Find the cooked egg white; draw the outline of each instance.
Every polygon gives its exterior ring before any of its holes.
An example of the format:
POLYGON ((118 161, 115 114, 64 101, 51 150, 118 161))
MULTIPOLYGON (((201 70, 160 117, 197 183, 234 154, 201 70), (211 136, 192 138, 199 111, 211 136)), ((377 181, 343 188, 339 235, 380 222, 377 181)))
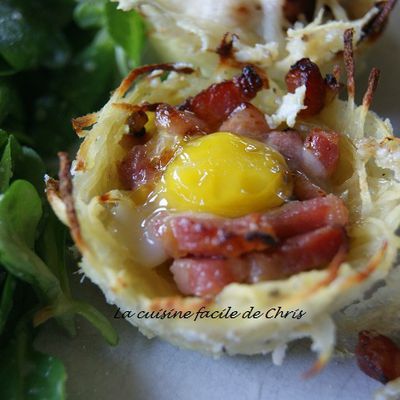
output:
POLYGON ((160 204, 161 202, 156 195, 150 198, 145 204, 137 204, 128 197, 123 198, 114 205, 111 210, 111 215, 108 228, 121 245, 125 246, 130 258, 140 265, 144 267, 150 268, 158 266, 168 259, 168 255, 165 252, 162 245, 158 239, 151 234, 148 228, 148 221, 158 213, 165 209, 160 204))

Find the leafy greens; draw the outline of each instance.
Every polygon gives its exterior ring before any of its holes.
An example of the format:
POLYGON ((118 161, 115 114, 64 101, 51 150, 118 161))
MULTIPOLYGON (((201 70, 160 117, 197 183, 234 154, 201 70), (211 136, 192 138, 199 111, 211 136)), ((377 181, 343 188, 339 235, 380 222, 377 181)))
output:
POLYGON ((75 148, 70 119, 98 109, 124 73, 139 64, 145 40, 145 26, 135 12, 125 13, 118 11, 115 4, 104 0, 2 0, 0 4, 0 355, 0 398, 13 400, 34 399, 65 400, 66 369, 58 358, 37 352, 34 347, 34 339, 38 330, 37 326, 54 317, 58 324, 69 334, 75 334, 75 315, 80 315, 93 324, 110 344, 116 344, 118 339, 108 320, 91 305, 72 298, 68 283, 66 243, 69 239, 65 227, 60 224, 45 200, 43 179, 46 170, 54 174, 54 157, 57 150, 75 148))

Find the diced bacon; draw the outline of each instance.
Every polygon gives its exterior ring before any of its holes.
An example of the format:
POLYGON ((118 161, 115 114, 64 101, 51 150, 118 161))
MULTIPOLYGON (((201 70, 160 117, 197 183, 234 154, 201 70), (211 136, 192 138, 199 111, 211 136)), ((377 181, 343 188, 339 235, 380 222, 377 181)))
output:
POLYGON ((135 145, 128 153, 119 165, 119 175, 124 187, 128 189, 134 189, 154 179, 157 174, 157 170, 148 157, 147 150, 145 145, 135 145))
POLYGON ((323 267, 327 265, 347 242, 346 236, 343 227, 326 226, 320 229, 288 239, 277 248, 269 252, 260 252, 250 253, 240 258, 225 259, 197 258, 178 259, 172 264, 171 271, 179 289, 183 294, 204 297, 212 297, 216 295, 227 285, 234 282, 255 283, 268 280, 282 279, 297 273, 323 267))
POLYGON ((269 146, 273 148, 283 155, 287 162, 291 170, 303 170, 303 141, 300 135, 297 131, 293 130, 288 130, 284 131, 272 131, 266 136, 265 143, 269 146))
POLYGON ((246 255, 245 259, 248 261, 250 268, 249 283, 255 283, 267 280, 281 279, 301 272, 324 267, 334 258, 342 246, 346 246, 347 239, 343 227, 339 226, 325 226, 325 227, 300 235, 289 238, 277 249, 269 253, 257 253, 246 255))
POLYGON ((339 160, 339 140, 340 138, 338 133, 333 131, 329 131, 317 128, 313 128, 308 134, 305 140, 304 145, 305 149, 318 159, 323 166, 325 170, 323 178, 332 175, 336 170, 339 160))
POLYGON ((249 273, 246 269, 246 262, 239 259, 226 260, 224 259, 193 259, 179 259, 174 261, 171 267, 171 271, 177 284, 179 290, 184 294, 197 296, 205 298, 215 297, 224 287, 233 282, 243 282, 249 273))
POLYGON ((306 176, 315 180, 319 183, 329 178, 335 170, 338 164, 339 156, 339 134, 335 132, 327 131, 320 129, 313 129, 307 136, 304 144, 301 137, 297 131, 292 130, 271 132, 266 136, 265 143, 280 152, 285 158, 291 170, 303 172, 306 176))
POLYGON ((400 378, 400 350, 392 340, 385 336, 372 331, 361 331, 359 334, 359 340, 355 352, 359 368, 367 375, 383 383, 386 383, 397 378, 400 378))
POLYGON ((242 103, 232 111, 232 112, 222 124, 218 130, 224 132, 229 132, 240 135, 255 139, 259 139, 263 137, 263 135, 270 131, 270 129, 266 121, 264 114, 255 106, 249 103, 242 103))
POLYGON ((188 214, 180 214, 160 215, 154 218, 149 224, 149 231, 159 238, 163 244, 166 251, 171 257, 184 257, 189 255, 202 256, 217 256, 232 257, 241 255, 248 252, 269 249, 277 240, 281 240, 308 232, 329 225, 338 225, 345 226, 348 221, 348 212, 342 200, 332 194, 327 196, 305 201, 292 201, 274 210, 261 214, 257 213, 234 219, 222 218, 208 215, 188 214))
POLYGON ((243 70, 241 75, 230 80, 215 84, 202 91, 194 97, 187 99, 185 103, 179 108, 182 110, 187 110, 196 114, 201 120, 205 121, 212 131, 215 131, 234 109, 244 102, 248 102, 255 97, 257 93, 261 90, 264 84, 263 80, 251 66, 246 66, 243 70))
POLYGON ((328 225, 343 226, 347 225, 348 221, 348 211, 343 201, 334 195, 330 194, 325 197, 321 197, 303 201, 292 201, 277 209, 265 214, 263 219, 269 223, 279 239, 287 238, 305 233, 328 225))
POLYGON ((174 155, 174 151, 169 147, 167 142, 159 141, 157 139, 153 141, 150 141, 143 145, 136 145, 131 149, 120 163, 118 167, 119 177, 124 188, 132 190, 136 189, 143 185, 152 184, 160 177, 167 164, 174 155))
POLYGON ((293 193, 296 199, 303 201, 304 200, 308 200, 320 197, 325 197, 327 193, 321 188, 312 182, 302 173, 296 172, 293 177, 293 193))
POLYGON ((160 104, 156 110, 156 125, 158 129, 166 131, 166 132, 180 136, 208 133, 209 130, 205 122, 198 118, 194 113, 185 110, 181 111, 174 107, 167 104, 160 104))
POLYGON ((322 110, 325 105, 326 91, 326 84, 317 65, 307 58, 303 58, 293 65, 291 67, 286 76, 286 84, 289 92, 294 93, 297 88, 306 85, 306 91, 304 104, 307 108, 303 110, 298 114, 302 117, 309 117, 317 114, 322 110))
POLYGON ((261 214, 253 214, 242 218, 230 219, 206 215, 192 214, 181 214, 163 215, 161 214, 152 220, 148 227, 149 231, 161 239, 167 253, 171 256, 175 258, 191 255, 206 257, 217 256, 233 257, 238 256, 247 252, 258 250, 264 250, 274 245, 277 241, 272 228, 266 220, 261 223, 261 214))
POLYGON ((131 113, 127 120, 128 130, 129 128, 129 134, 133 136, 134 137, 140 137, 145 136, 146 132, 144 128, 145 124, 148 122, 148 118, 145 111, 138 109, 138 110, 131 113))

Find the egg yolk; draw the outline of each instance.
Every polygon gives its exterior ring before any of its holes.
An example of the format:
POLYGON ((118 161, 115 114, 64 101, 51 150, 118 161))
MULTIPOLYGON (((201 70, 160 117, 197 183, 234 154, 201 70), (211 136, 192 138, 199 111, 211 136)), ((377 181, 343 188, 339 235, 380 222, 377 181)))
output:
POLYGON ((217 132, 188 142, 168 165, 163 177, 164 193, 169 208, 179 211, 190 211, 211 213, 227 217, 236 217, 245 215, 252 212, 262 211, 281 205, 290 194, 291 188, 288 178, 288 169, 283 157, 277 152, 260 142, 225 132, 217 132))
POLYGON ((152 134, 154 133, 156 129, 155 120, 155 112, 146 111, 146 113, 148 120, 145 125, 144 127, 146 131, 146 132, 150 132, 152 134))

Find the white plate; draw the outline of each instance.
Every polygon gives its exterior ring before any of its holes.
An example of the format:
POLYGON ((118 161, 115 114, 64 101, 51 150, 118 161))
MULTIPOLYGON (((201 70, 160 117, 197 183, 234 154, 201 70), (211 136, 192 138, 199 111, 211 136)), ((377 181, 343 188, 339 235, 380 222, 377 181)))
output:
MULTIPOLYGON (((357 367, 354 359, 333 359, 324 371, 312 379, 304 380, 301 376, 314 362, 314 354, 309 351, 309 343, 305 341, 299 342, 290 347, 282 367, 277 367, 272 364, 270 356, 236 357, 225 356, 217 360, 192 351, 181 350, 158 339, 148 340, 127 322, 120 320, 112 321, 120 336, 120 343, 116 348, 109 347, 92 327, 79 319, 77 337, 69 340, 52 322, 46 325, 38 338, 37 345, 42 350, 58 356, 64 361, 68 372, 67 392, 69 398, 75 400, 128 400, 203 400, 283 399, 332 400, 369 400, 380 384, 364 375, 357 367)), ((383 37, 376 45, 367 60, 368 67, 357 79, 359 91, 366 86, 369 67, 375 66, 381 69, 381 81, 372 108, 382 117, 389 117, 392 121, 395 131, 400 129, 400 37, 398 28, 400 24, 400 6, 398 6, 383 37)), ((87 299, 112 320, 115 311, 113 307, 106 305, 102 294, 90 282, 79 285, 79 276, 74 275, 73 286, 76 297, 87 299)))

